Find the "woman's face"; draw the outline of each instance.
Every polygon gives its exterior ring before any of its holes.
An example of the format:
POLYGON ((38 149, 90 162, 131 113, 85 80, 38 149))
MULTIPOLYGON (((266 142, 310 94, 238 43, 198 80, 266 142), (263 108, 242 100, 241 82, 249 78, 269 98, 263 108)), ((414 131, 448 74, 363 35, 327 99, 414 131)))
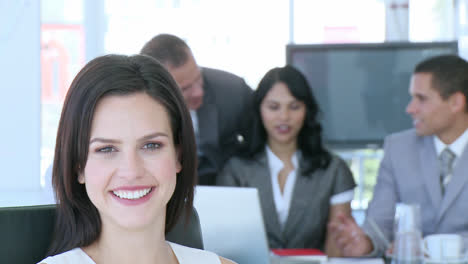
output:
POLYGON ((144 93, 137 93, 132 95, 104 97, 97 105, 92 124, 88 158, 83 173, 79 175, 79 182, 86 185, 86 191, 91 201, 99 211, 104 228, 110 225, 128 229, 140 229, 160 222, 164 223, 166 206, 174 191, 176 183, 176 174, 182 169, 178 158, 176 146, 174 146, 169 118, 165 109, 162 105, 144 93))
POLYGON ((303 125, 306 114, 306 109, 305 104, 294 97, 290 92, 286 84, 282 82, 276 82, 267 93, 260 106, 262 120, 267 133, 268 141, 269 143, 280 144, 285 144, 296 143, 298 134, 303 125))

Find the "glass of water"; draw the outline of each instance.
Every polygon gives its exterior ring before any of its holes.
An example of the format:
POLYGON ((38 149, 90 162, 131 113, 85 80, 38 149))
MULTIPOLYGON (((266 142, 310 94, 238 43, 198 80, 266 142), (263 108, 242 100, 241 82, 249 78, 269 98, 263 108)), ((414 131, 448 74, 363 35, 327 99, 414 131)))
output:
POLYGON ((415 204, 409 204, 399 203, 396 205, 394 226, 394 243, 392 264, 423 264, 422 238, 420 205, 415 204))

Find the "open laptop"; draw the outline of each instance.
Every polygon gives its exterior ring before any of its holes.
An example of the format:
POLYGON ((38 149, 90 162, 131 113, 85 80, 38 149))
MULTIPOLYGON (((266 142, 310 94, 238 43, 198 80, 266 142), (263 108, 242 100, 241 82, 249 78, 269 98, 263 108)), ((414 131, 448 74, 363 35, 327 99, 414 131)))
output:
POLYGON ((194 205, 199 215, 204 246, 205 249, 232 260, 241 264, 270 264, 270 255, 257 188, 225 187, 197 186, 194 199, 194 205))

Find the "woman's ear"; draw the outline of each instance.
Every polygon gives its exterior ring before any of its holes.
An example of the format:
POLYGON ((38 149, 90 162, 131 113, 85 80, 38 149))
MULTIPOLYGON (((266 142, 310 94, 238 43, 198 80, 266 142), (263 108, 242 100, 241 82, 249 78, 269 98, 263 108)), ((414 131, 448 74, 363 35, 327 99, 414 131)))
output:
POLYGON ((79 164, 76 169, 78 174, 78 178, 77 179, 80 184, 85 184, 85 180, 84 171, 81 170, 81 166, 79 164))
POLYGON ((78 182, 81 184, 85 184, 85 178, 84 173, 79 173, 78 176, 78 182))

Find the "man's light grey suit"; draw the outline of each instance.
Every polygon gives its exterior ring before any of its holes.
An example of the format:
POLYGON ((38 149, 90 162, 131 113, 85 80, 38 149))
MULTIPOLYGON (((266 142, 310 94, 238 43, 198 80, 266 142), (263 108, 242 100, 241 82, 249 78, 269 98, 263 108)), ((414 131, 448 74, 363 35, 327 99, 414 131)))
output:
POLYGON ((380 166, 377 183, 374 189, 374 197, 368 208, 366 220, 364 224, 364 230, 370 237, 380 256, 385 250, 383 242, 374 231, 369 223, 368 218, 372 218, 390 241, 393 241, 393 227, 395 206, 398 202, 419 204, 421 208, 421 219, 423 236, 438 233, 456 233, 468 236, 468 152, 466 148, 453 169, 452 177, 446 188, 446 194, 442 196, 440 181, 440 175, 441 171, 432 136, 417 136, 416 131, 412 129, 387 136, 384 146, 384 157, 380 166))

